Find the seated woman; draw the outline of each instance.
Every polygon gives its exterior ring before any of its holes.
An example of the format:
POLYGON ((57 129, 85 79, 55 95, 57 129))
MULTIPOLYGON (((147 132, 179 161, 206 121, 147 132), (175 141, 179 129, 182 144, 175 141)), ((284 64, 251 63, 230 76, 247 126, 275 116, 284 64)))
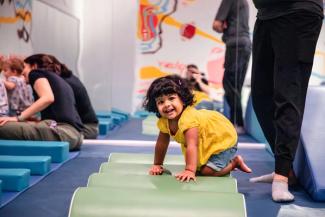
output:
POLYGON ((87 91, 85 87, 79 79, 79 78, 74 75, 71 70, 68 69, 66 65, 62 63, 55 57, 51 55, 46 55, 55 63, 57 67, 51 71, 55 72, 67 82, 71 87, 74 93, 76 103, 76 107, 79 115, 81 118, 84 127, 82 131, 85 139, 96 139, 98 135, 99 131, 98 126, 98 120, 95 112, 93 108, 87 91))
POLYGON ((24 67, 23 74, 27 82, 31 84, 33 90, 35 101, 31 106, 26 109, 17 117, 0 117, 0 138, 4 139, 27 140, 63 141, 69 142, 70 150, 79 150, 82 143, 83 137, 81 133, 83 126, 79 115, 75 107, 75 101, 72 88, 60 77, 55 74, 55 73, 44 70, 44 62, 51 62, 48 58, 42 55, 33 55, 28 57, 24 61, 24 67), (41 113, 41 121, 26 121, 31 117, 32 117, 39 112, 41 113))
POLYGON ((209 84, 208 80, 204 77, 204 73, 200 72, 197 66, 193 64, 189 64, 191 65, 187 65, 186 78, 189 82, 191 85, 193 92, 194 98, 194 102, 193 106, 197 109, 217 110, 220 111, 220 107, 218 102, 212 98, 216 97, 215 96, 213 89, 215 88, 210 87, 209 84))

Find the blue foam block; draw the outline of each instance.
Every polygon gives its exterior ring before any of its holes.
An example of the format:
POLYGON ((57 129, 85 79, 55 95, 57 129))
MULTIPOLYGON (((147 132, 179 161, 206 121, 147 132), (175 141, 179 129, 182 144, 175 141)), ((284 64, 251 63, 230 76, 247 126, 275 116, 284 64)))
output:
POLYGON ((325 153, 324 143, 325 139, 325 118, 324 114, 325 108, 325 87, 309 87, 307 95, 305 111, 301 133, 301 143, 299 144, 294 163, 294 169, 300 183, 304 187, 314 200, 319 201, 325 201, 325 169, 324 165, 325 153))
POLYGON ((21 168, 30 169, 32 175, 43 175, 49 172, 50 171, 51 161, 51 157, 49 156, 16 156, 0 155, 0 168, 21 168))
POLYGON ((99 135, 107 135, 107 132, 113 129, 115 125, 112 118, 98 118, 99 122, 99 135))
POLYGON ((111 114, 117 114, 121 116, 123 116, 124 120, 128 120, 130 115, 129 113, 125 112, 115 108, 112 108, 111 112, 113 113, 111 114))
POLYGON ((6 155, 29 156, 51 156, 52 162, 57 163, 63 162, 68 159, 69 151, 69 142, 51 141, 37 141, 15 140, 0 140, 0 151, 1 155, 6 155))
POLYGON ((111 112, 107 111, 96 111, 96 114, 97 118, 110 118, 111 116, 111 112))
POLYGON ((0 178, 2 181, 2 187, 4 191, 20 191, 28 187, 29 183, 30 175, 30 170, 28 169, 6 169, 0 168, 0 178))

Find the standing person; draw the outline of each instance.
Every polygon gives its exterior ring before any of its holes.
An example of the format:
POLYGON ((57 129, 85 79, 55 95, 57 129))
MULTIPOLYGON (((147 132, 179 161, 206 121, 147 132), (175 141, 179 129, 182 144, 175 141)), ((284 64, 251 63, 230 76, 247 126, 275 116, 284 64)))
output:
POLYGON ((93 108, 87 91, 85 87, 78 77, 75 76, 70 69, 68 69, 66 65, 62 63, 55 57, 51 55, 47 55, 58 67, 52 71, 56 73, 66 81, 71 87, 74 93, 76 103, 76 107, 79 115, 82 121, 84 127, 82 130, 85 139, 96 139, 98 135, 99 131, 98 126, 98 120, 95 112, 93 108))
POLYGON ((230 119, 239 134, 245 133, 244 127, 243 114, 241 103, 241 93, 250 57, 251 49, 251 41, 249 35, 249 27, 248 23, 249 17, 249 7, 246 0, 222 0, 221 4, 216 15, 213 25, 214 30, 219 33, 223 33, 222 38, 223 42, 226 44, 226 48, 224 68, 225 68, 223 80, 223 85, 225 92, 225 97, 230 109, 230 119))
POLYGON ((176 174, 176 178, 181 181, 185 181, 196 180, 196 174, 207 176, 223 176, 229 173, 236 168, 248 173, 252 171, 245 163, 241 156, 234 156, 237 150, 237 135, 233 126, 229 120, 219 113, 215 111, 205 110, 197 110, 191 106, 193 102, 193 95, 189 84, 183 79, 175 75, 173 76, 168 76, 156 79, 149 87, 144 104, 145 108, 150 112, 154 112, 159 118, 157 124, 160 131, 155 148, 154 164, 148 172, 152 175, 159 175, 163 173, 163 163, 171 136, 180 144, 185 158, 186 166, 182 172, 176 174))
POLYGON ((3 73, 5 78, 4 83, 7 90, 8 99, 9 107, 9 116, 15 116, 20 115, 21 112, 30 106, 33 102, 33 97, 31 92, 26 83, 25 79, 22 75, 23 67, 24 69, 23 61, 17 58, 16 56, 5 61, 3 65, 3 73))
POLYGON ((27 57, 24 61, 24 67, 23 74, 27 82, 31 83, 35 98, 35 102, 25 110, 21 112, 19 116, 11 117, 0 117, 0 138, 5 139, 28 140, 62 141, 69 142, 71 151, 80 149, 82 143, 83 137, 81 133, 83 126, 75 106, 75 101, 72 89, 64 80, 54 73, 40 69, 44 68, 43 63, 48 60, 43 59, 43 57, 38 55, 34 55, 27 57), (41 121, 37 122, 27 122, 27 120, 38 112, 41 112, 41 121))
POLYGON ((254 29, 253 44, 252 85, 252 94, 253 106, 262 129, 266 138, 272 149, 275 159, 275 166, 274 173, 251 179, 252 182, 264 181, 268 181, 272 182, 272 199, 277 202, 283 202, 294 201, 294 196, 288 191, 288 178, 293 176, 292 165, 300 137, 300 133, 304 110, 306 94, 309 80, 311 73, 316 45, 321 28, 323 16, 323 0, 286 0, 270 1, 254 0, 255 7, 258 9, 257 17, 254 29))

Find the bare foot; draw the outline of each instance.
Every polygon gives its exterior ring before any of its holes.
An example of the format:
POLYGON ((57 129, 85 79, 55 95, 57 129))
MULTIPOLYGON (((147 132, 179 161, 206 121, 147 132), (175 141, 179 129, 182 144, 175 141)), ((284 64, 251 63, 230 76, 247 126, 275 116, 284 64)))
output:
POLYGON ((234 170, 236 168, 237 168, 242 171, 247 173, 251 173, 252 171, 245 163, 243 159, 240 155, 238 155, 234 158, 233 158, 232 162, 234 170))

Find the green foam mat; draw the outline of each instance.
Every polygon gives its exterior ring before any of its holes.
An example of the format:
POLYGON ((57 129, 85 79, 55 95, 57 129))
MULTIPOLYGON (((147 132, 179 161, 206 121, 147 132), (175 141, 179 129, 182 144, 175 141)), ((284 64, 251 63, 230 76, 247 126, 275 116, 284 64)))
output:
POLYGON ((190 191, 218 192, 231 193, 237 193, 237 184, 235 179, 230 177, 197 177, 196 182, 192 181, 188 183, 179 181, 173 176, 163 176, 141 175, 137 175, 119 174, 119 175, 112 173, 95 173, 90 176, 88 180, 88 187, 118 188, 129 189, 152 189, 166 191, 175 191, 179 190, 190 191))
MULTIPOLYGON (((113 163, 124 163, 143 164, 153 164, 154 159, 154 155, 152 154, 145 154, 125 153, 111 153, 109 157, 108 162, 113 163)), ((166 155, 164 162, 164 165, 169 165, 167 164, 174 165, 185 165, 185 160, 183 155, 166 155)))
MULTIPOLYGON (((144 175, 148 175, 149 169, 151 168, 152 164, 142 164, 122 163, 115 163, 107 162, 101 164, 99 172, 102 173, 108 173, 123 174, 144 175)), ((184 170, 185 165, 164 165, 164 175, 169 175, 173 174, 173 175, 184 170)))
POLYGON ((218 216, 227 217, 246 217, 245 200, 242 194, 236 193, 221 193, 205 192, 183 191, 164 191, 137 189, 106 189, 100 188, 89 187, 85 188, 78 188, 74 194, 70 206, 69 216, 72 217, 132 217, 151 217, 155 216, 164 217, 214 217, 218 216))

